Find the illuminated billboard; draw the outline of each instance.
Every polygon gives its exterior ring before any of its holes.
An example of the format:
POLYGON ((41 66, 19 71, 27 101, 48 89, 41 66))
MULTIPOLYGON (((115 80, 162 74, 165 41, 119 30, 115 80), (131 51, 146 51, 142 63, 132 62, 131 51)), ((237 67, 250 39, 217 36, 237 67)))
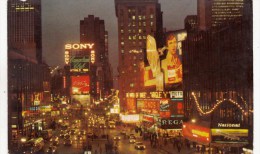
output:
POLYGON ((131 113, 135 113, 136 111, 136 99, 134 98, 126 98, 126 104, 127 108, 126 106, 128 112, 131 113))
MULTIPOLYGON (((148 35, 147 38, 146 53, 145 64, 143 70, 144 68, 144 86, 156 86, 156 90, 158 91, 162 91, 170 86, 170 87, 174 86, 175 88, 179 85, 181 85, 183 76, 182 73, 182 61, 181 63, 182 49, 181 42, 186 39, 187 33, 184 31, 180 32, 173 32, 168 34, 166 38, 165 47, 161 48, 160 49, 156 47, 156 41, 153 36, 148 35)), ((176 89, 180 89, 182 88, 178 88, 176 89)))
POLYGON ((235 143, 233 142, 239 143, 243 143, 247 144, 248 142, 248 129, 211 129, 212 138, 212 142, 217 143, 235 143))
POLYGON ((89 56, 71 56, 70 61, 70 71, 73 72, 88 72, 89 70, 89 64, 90 60, 89 56))
POLYGON ((140 119, 139 114, 135 114, 127 115, 120 114, 120 120, 121 118, 122 122, 127 123, 136 123, 140 122, 140 119))
POLYGON ((160 100, 158 99, 137 99, 137 110, 140 114, 140 112, 150 114, 159 114, 160 104, 160 100))
POLYGON ((192 123, 184 122, 183 123, 183 128, 182 126, 183 136, 186 138, 191 141, 192 141, 202 144, 209 144, 211 141, 210 128, 208 127, 197 125, 192 123))
POLYGON ((80 95, 89 94, 90 88, 90 80, 89 76, 71 76, 71 94, 74 95, 80 95))
POLYGON ((79 108, 82 104, 83 107, 85 107, 90 104, 90 95, 74 95, 70 96, 72 97, 72 103, 76 103, 80 104, 79 108))

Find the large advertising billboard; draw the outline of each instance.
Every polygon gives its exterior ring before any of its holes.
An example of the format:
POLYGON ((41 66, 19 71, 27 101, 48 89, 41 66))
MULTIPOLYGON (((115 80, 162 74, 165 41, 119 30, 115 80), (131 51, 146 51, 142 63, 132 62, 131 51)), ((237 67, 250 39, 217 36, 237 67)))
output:
POLYGON ((74 95, 80 95, 89 94, 90 88, 90 80, 89 76, 71 76, 71 94, 74 95))
POLYGON ((126 98, 126 108, 129 113, 135 113, 136 111, 136 99, 134 98, 126 98))
POLYGON ((147 38, 147 44, 146 48, 147 48, 144 68, 144 86, 156 86, 156 90, 161 91, 165 89, 170 89, 167 87, 171 87, 177 88, 174 90, 181 90, 182 80, 183 77, 182 72, 182 63, 181 59, 182 53, 182 49, 181 42, 186 39, 187 33, 184 31, 180 31, 178 32, 174 32, 170 33, 166 36, 166 40, 165 45, 163 48, 157 48, 156 45, 156 41, 153 36, 148 35, 147 38))
POLYGON ((212 138, 212 142, 215 143, 242 143, 247 144, 248 142, 248 129, 211 129, 212 138))
POLYGON ((209 127, 203 126, 196 124, 185 122, 183 122, 183 128, 182 126, 183 136, 186 138, 191 141, 198 142, 196 143, 204 144, 208 145, 211 141, 211 135, 210 133, 211 131, 209 127))
POLYGON ((159 114, 160 104, 160 100, 158 99, 137 99, 137 112, 140 113, 140 112, 150 114, 159 114))
POLYGON ((89 56, 71 56, 70 61, 70 71, 73 72, 88 72, 89 70, 89 64, 90 60, 89 56))

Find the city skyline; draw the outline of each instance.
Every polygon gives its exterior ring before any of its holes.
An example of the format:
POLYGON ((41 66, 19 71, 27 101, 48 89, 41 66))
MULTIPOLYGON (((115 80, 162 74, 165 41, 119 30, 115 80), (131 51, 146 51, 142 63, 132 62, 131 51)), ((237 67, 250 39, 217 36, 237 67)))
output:
MULTIPOLYGON (((93 15, 105 21, 106 32, 108 30, 109 54, 109 60, 112 66, 114 76, 118 74, 117 69, 118 59, 117 20, 115 10, 114 0, 110 0, 106 1, 100 0, 93 2, 92 1, 80 0, 76 2, 74 1, 68 1, 68 3, 64 3, 63 4, 64 0, 58 0, 54 1, 46 0, 42 2, 42 22, 43 55, 43 61, 45 60, 48 65, 53 66, 64 66, 64 44, 69 43, 79 42, 80 38, 79 33, 80 24, 80 20, 82 20, 89 15, 93 15), (95 9, 102 5, 104 7, 99 10, 95 9), (103 10, 110 10, 111 13, 104 12, 103 10), (70 8, 74 7, 75 11, 70 8), (55 15, 53 15, 55 11, 55 15)), ((159 0, 163 14, 163 23, 164 27, 168 30, 175 30, 184 28, 184 20, 187 15, 192 15, 197 14, 197 1, 184 0, 180 1, 176 0, 159 0), (181 13, 175 14, 172 16, 170 7, 176 10, 176 12, 183 12, 181 13)))
MULTIPOLYGON (((255 151, 256 140, 254 117, 256 96, 255 86, 254 62, 255 58, 253 42, 254 35, 253 28, 252 0, 234 0, 243 2, 244 13, 240 18, 236 18, 231 22, 227 21, 213 29, 204 29, 200 27, 202 19, 186 19, 190 16, 201 16, 199 0, 192 1, 198 4, 191 13, 184 9, 194 5, 190 1, 166 0, 96 0, 62 1, 42 0, 40 9, 26 5, 33 4, 35 0, 8 0, 8 2, 19 2, 8 6, 8 36, 7 79, 8 87, 6 91, 8 95, 8 148, 10 153, 23 152, 46 152, 59 150, 59 153, 89 151, 102 153, 103 145, 106 150, 123 153, 129 148, 129 154, 141 149, 149 153, 157 153, 162 150, 169 152, 193 153, 197 151, 213 153, 231 152, 249 154, 255 151), (35 25, 33 34, 35 38, 42 38, 42 56, 36 60, 22 47, 27 47, 25 38, 30 34, 24 31, 31 25, 35 25), (94 139, 105 138, 113 141, 112 145, 101 144, 100 148, 96 149, 94 139), (30 11, 42 13, 40 19, 28 24, 32 20, 22 15, 28 15, 30 11), (132 142, 119 136, 141 136, 140 141, 144 142, 140 146, 139 139, 135 141, 134 148, 130 148, 132 142), (12 46, 16 43, 9 40, 14 40, 21 44, 21 49, 12 46), (37 25, 42 25, 42 34, 37 33, 37 25), (24 32, 28 35, 22 36, 20 40, 14 38, 24 32), (114 83, 113 79, 118 81, 117 85, 108 87, 114 83), (165 142, 170 138, 170 147, 165 142), (9 29, 18 30, 12 34, 9 29), (54 73, 57 68, 57 64, 61 69, 54 73), (186 143, 188 148, 179 145, 186 143), (178 1, 179 7, 174 9, 178 1), (97 35, 97 39, 89 39, 97 35), (154 2, 160 5, 153 6, 154 2), (20 27, 14 24, 21 23, 20 27), (32 148, 29 143, 35 144, 32 148), (115 149, 110 149, 115 144, 115 149)), ((218 8, 211 10, 211 14, 217 9, 226 14, 226 8, 231 0, 207 0, 222 5, 218 8)), ((210 7, 205 4, 202 8, 210 7)))

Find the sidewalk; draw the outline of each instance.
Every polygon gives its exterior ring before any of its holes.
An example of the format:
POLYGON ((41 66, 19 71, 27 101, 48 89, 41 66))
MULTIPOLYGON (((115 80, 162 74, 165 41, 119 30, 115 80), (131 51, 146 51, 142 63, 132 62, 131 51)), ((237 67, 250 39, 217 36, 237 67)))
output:
MULTIPOLYGON (((177 147, 173 147, 173 144, 172 143, 168 143, 166 146, 164 145, 161 146, 163 147, 159 148, 167 154, 202 154, 201 152, 197 152, 195 148, 191 148, 189 149, 185 146, 184 145, 181 147, 181 151, 179 152, 178 153, 177 147)), ((204 152, 204 154, 209 154, 208 152, 204 152)))

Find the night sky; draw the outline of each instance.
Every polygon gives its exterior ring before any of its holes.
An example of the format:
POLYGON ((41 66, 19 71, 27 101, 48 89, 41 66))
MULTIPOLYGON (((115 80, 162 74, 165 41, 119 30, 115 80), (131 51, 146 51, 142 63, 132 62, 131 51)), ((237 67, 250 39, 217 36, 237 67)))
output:
MULTIPOLYGON (((55 66, 57 65, 62 66, 64 65, 64 47, 65 43, 74 43, 79 42, 79 27, 80 20, 82 20, 89 15, 93 15, 105 21, 105 28, 108 32, 109 36, 109 60, 113 67, 114 75, 118 74, 117 73, 118 55, 118 46, 117 19, 115 13, 115 9, 114 0, 42 0, 42 29, 43 51, 43 58, 49 66, 55 66)), ((197 0, 159 0, 163 14, 163 26, 168 30, 175 30, 184 28, 184 20, 187 15, 192 15, 197 14, 197 0)))

